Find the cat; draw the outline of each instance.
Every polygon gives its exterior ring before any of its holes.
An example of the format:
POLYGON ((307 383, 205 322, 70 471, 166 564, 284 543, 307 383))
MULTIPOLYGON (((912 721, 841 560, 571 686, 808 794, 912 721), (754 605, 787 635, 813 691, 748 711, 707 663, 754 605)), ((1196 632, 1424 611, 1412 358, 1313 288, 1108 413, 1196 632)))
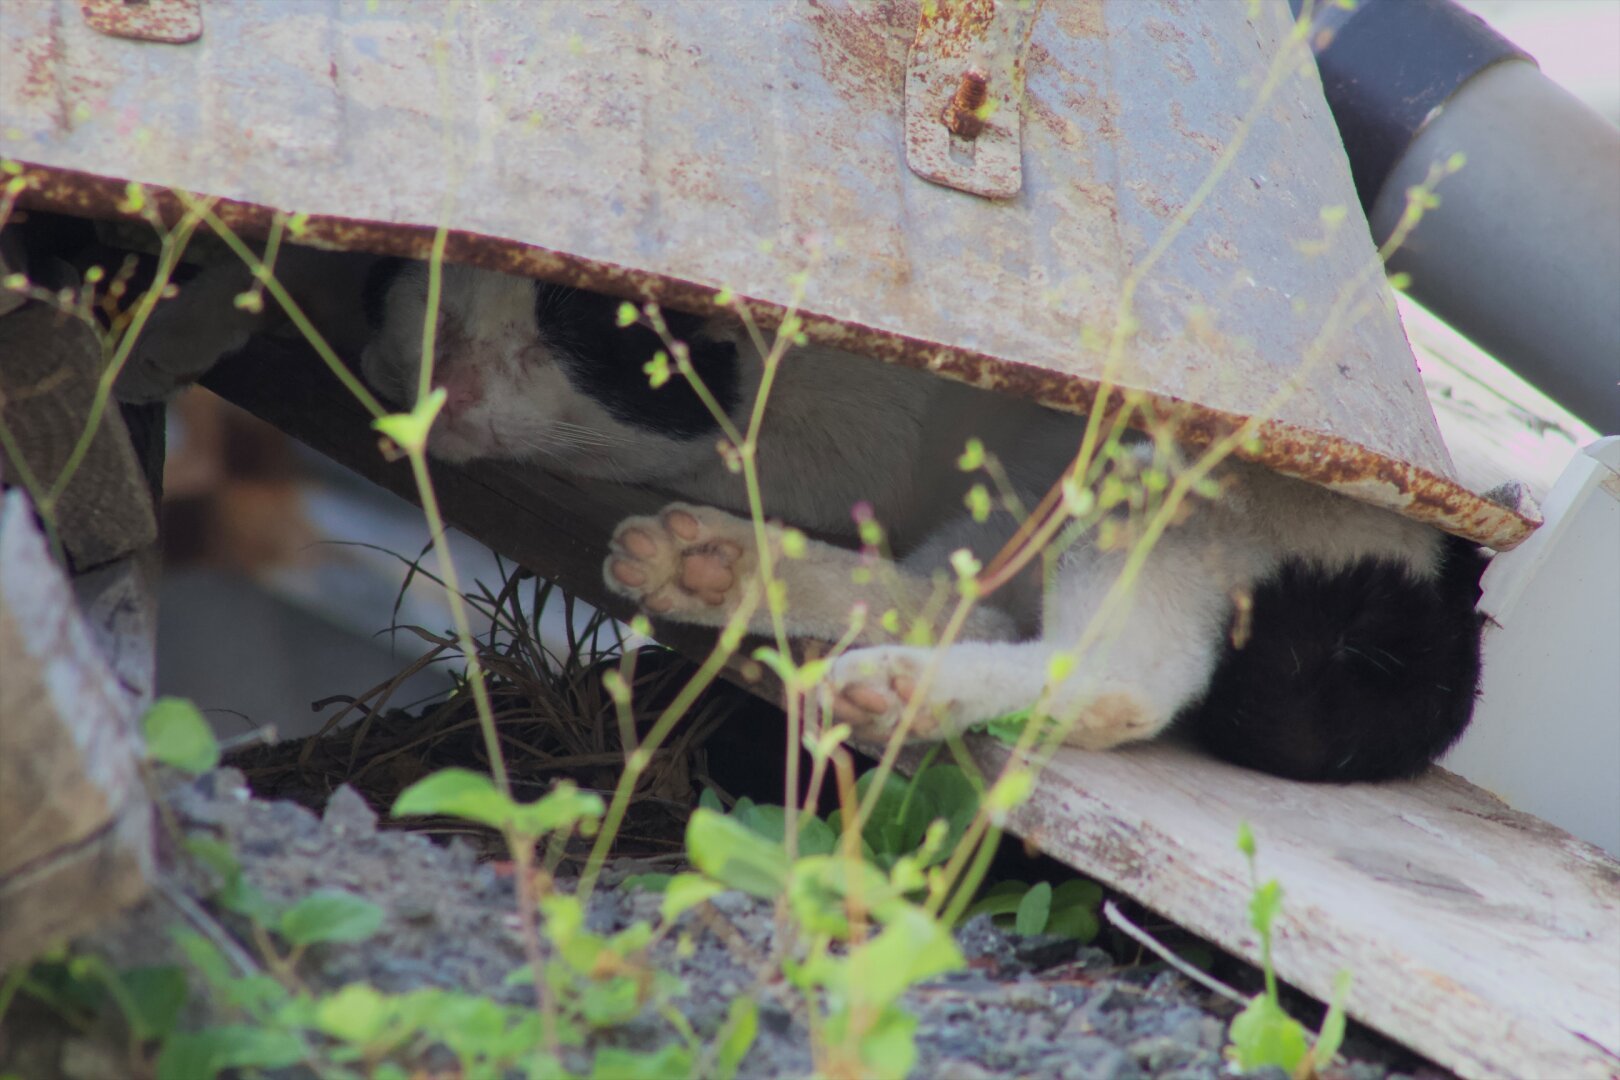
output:
MULTIPOLYGON (((1477 548, 1407 518, 1235 460, 1211 474, 1220 491, 1160 538, 1141 566, 1129 604, 1044 700, 1051 714, 1071 723, 1065 742, 1096 751, 1175 730, 1223 759, 1281 776, 1325 782, 1412 777, 1445 751, 1467 726, 1478 687, 1480 620, 1474 609, 1483 557, 1477 548)), ((786 592, 792 634, 834 642, 847 634, 857 604, 867 613, 851 648, 833 661, 827 681, 833 714, 866 740, 885 739, 913 703, 912 738, 940 738, 1034 704, 1046 691, 1054 655, 1077 644, 1121 572, 1129 551, 1084 537, 1042 570, 1039 560, 972 610, 955 642, 936 650, 902 643, 887 610, 916 614, 947 599, 951 553, 966 548, 983 564, 1014 534, 1016 519, 1001 510, 978 522, 962 505, 972 479, 954 464, 969 436, 1004 466, 1013 498, 1031 507, 1074 455, 1085 419, 825 347, 802 345, 785 356, 767 401, 757 456, 769 545, 781 555, 785 525, 813 534, 796 556, 772 561, 786 592), (886 526, 891 561, 855 549, 856 509, 886 526)), ((433 381, 447 392, 428 450, 449 463, 498 457, 592 478, 657 487, 681 500, 617 526, 604 562, 605 587, 659 620, 721 626, 751 594, 760 556, 742 479, 721 453, 722 426, 682 376, 654 389, 645 368, 665 341, 644 321, 617 326, 618 299, 457 265, 444 268, 433 381)), ((379 393, 402 406, 414 401, 427 294, 425 265, 373 259, 351 309, 365 312, 360 370, 379 393)), ((666 312, 667 331, 687 345, 694 371, 736 429, 745 429, 765 369, 751 335, 734 320, 666 312)), ((189 326, 195 367, 264 326, 261 318, 216 303, 231 285, 205 281, 195 295, 217 298, 209 318, 172 303, 157 328, 189 326)), ((1139 439, 1118 465, 1128 473, 1152 454, 1152 444, 1139 439)), ((771 632, 766 605, 757 604, 747 629, 771 632)), ((138 365, 160 363, 136 346, 138 365)))

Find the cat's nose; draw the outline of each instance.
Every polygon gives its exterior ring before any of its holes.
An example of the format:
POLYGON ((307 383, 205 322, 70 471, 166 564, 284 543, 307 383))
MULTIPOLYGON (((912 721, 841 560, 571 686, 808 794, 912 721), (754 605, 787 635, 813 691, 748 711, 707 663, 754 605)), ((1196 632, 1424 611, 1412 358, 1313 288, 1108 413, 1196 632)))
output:
POLYGON ((471 365, 446 365, 434 371, 431 382, 434 387, 442 387, 446 392, 446 399, 441 414, 448 420, 454 420, 462 413, 481 402, 484 395, 481 374, 471 365))

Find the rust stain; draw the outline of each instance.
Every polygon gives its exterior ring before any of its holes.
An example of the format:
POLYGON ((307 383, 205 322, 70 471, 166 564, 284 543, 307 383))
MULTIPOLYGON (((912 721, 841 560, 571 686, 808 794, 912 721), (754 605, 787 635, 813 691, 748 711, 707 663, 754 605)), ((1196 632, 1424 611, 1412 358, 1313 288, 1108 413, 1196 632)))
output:
POLYGON ((87 23, 100 33, 119 38, 176 44, 191 42, 200 38, 203 28, 200 0, 81 0, 81 11, 87 23))
POLYGON ((956 135, 969 139, 975 138, 983 131, 984 121, 977 113, 984 105, 988 96, 988 77, 981 69, 971 69, 963 74, 961 81, 942 117, 943 123, 956 135))
POLYGON ((896 100, 903 91, 906 38, 903 27, 910 21, 903 4, 883 2, 846 9, 812 0, 808 8, 808 22, 815 31, 809 38, 828 84, 847 99, 868 99, 874 95, 892 95, 896 100))
MULTIPOLYGON (((1350 441, 1272 419, 1254 426, 1256 444, 1238 449, 1239 457, 1395 511, 1461 537, 1504 551, 1518 545, 1541 523, 1537 519, 1495 503, 1442 476, 1374 452, 1350 441)), ((1117 387, 1099 404, 1099 382, 964 348, 948 346, 812 311, 800 311, 805 332, 812 341, 886 361, 925 370, 975 386, 1026 398, 1062 411, 1083 414, 1100 407, 1110 415, 1123 406, 1127 396, 1145 407, 1137 422, 1144 427, 1168 426, 1180 440, 1197 449, 1239 431, 1248 418, 1141 387, 1117 387)), ((496 271, 533 277, 696 313, 716 311, 716 287, 495 237, 455 230, 447 232, 446 259, 496 271)), ((31 182, 19 201, 26 208, 63 212, 91 218, 139 220, 139 215, 122 207, 126 184, 121 180, 23 162, 31 182)), ((424 259, 432 252, 433 228, 311 215, 305 226, 304 241, 318 246, 424 259)), ((214 210, 229 227, 252 239, 267 235, 279 211, 270 207, 222 199, 214 210)), ((167 223, 180 219, 181 200, 166 190, 148 189, 148 202, 167 223)), ((741 296, 755 318, 769 329, 779 324, 787 312, 775 303, 741 296)))

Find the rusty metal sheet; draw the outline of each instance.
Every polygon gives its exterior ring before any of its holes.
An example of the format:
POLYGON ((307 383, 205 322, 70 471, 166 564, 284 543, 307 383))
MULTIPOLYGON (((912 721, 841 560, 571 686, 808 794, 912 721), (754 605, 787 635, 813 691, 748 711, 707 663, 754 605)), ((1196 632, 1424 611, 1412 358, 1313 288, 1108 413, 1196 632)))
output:
POLYGON ((449 257, 702 310, 722 285, 754 301, 767 322, 789 303, 802 272, 808 333, 829 343, 1074 410, 1091 408, 1129 276, 1240 137, 1229 167, 1135 291, 1134 330, 1115 381, 1150 393, 1195 441, 1265 414, 1260 446, 1245 453, 1276 468, 1501 548, 1520 542, 1536 522, 1457 485, 1383 279, 1348 299, 1360 316, 1323 336, 1329 313, 1373 258, 1336 131, 1310 64, 1290 65, 1276 92, 1248 116, 1290 24, 1286 3, 1197 4, 1184 0, 1064 0, 1044 6, 1033 29, 1022 109, 1022 190, 998 201, 930 184, 906 168, 903 100, 908 48, 920 26, 917 3, 843 0, 679 4, 617 0, 445 4, 432 0, 250 0, 206 5, 208 33, 190 45, 157 47, 98 34, 80 18, 77 0, 0 0, 0 154, 36 166, 35 204, 100 216, 116 214, 125 179, 226 197, 239 227, 264 230, 272 210, 310 214, 310 235, 329 243, 420 255, 439 222, 453 229, 449 257), (1300 246, 1321 237, 1329 208, 1347 208, 1350 220, 1313 254, 1300 246))

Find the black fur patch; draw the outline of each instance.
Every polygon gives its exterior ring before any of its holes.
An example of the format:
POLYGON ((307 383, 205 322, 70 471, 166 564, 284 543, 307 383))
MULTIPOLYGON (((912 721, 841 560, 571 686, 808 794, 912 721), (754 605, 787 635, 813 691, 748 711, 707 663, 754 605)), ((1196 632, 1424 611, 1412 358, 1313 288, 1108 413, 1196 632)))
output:
POLYGON ((369 268, 363 288, 362 298, 364 314, 368 327, 374 334, 383 324, 388 292, 402 270, 413 265, 412 261, 397 257, 386 257, 380 259, 369 268))
POLYGON ((1345 782, 1410 777, 1419 773, 1458 739, 1471 719, 1479 683, 1482 618, 1475 611, 1485 559, 1477 547, 1446 536, 1438 577, 1420 580, 1396 563, 1371 559, 1333 575, 1293 562, 1255 591, 1250 640, 1240 649, 1228 642, 1203 700, 1180 713, 1175 727, 1219 758, 1272 774, 1300 780, 1345 782))
MULTIPOLYGON (((719 424, 689 382, 671 365, 671 377, 659 388, 652 387, 645 367, 665 344, 653 329, 639 324, 622 328, 616 325, 620 299, 543 283, 537 286, 536 320, 546 341, 557 348, 564 373, 577 390, 595 399, 616 420, 677 439, 691 439, 719 432, 719 424)), ((729 417, 737 407, 740 391, 736 346, 732 342, 696 340, 703 318, 665 310, 662 315, 671 334, 688 345, 691 362, 698 377, 729 417)))

